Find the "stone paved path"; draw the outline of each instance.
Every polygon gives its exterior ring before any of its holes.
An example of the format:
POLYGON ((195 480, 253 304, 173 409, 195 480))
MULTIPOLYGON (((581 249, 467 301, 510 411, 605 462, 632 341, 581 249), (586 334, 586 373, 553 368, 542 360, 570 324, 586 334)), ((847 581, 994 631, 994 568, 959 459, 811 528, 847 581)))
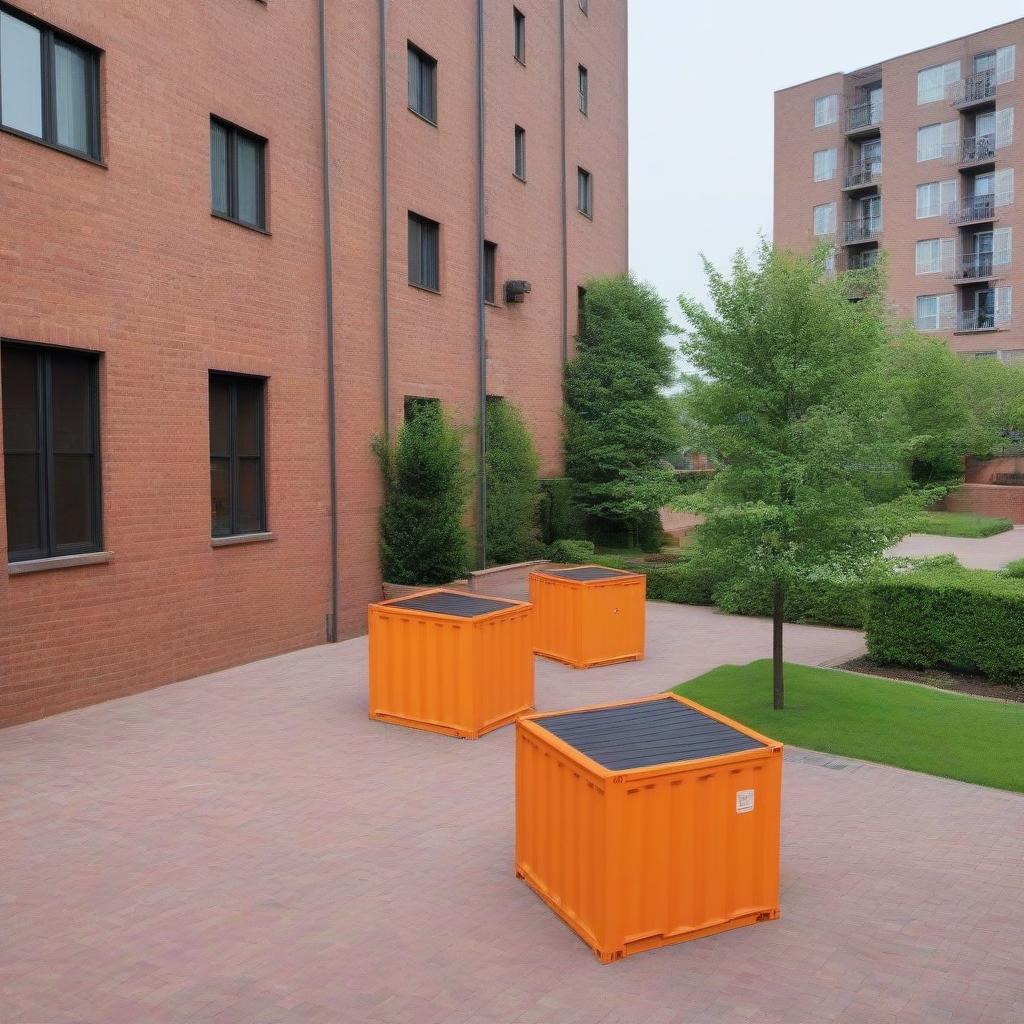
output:
MULTIPOLYGON (((292 654, 0 732, 0 1023, 5 1024, 776 1024, 1020 1024, 1024 1019, 1024 800, 1015 795, 793 749, 786 752, 782 920, 603 965, 513 874, 512 729, 470 743, 374 723, 365 718, 366 644, 355 640, 292 654)), ((650 656, 644 663, 580 672, 538 661, 538 701, 545 709, 650 692, 724 662, 745 662, 768 651, 768 623, 679 606, 650 605, 650 656)), ((857 651, 858 633, 787 626, 789 659, 820 664, 857 651)))
POLYGON ((934 556, 948 553, 956 555, 964 565, 972 568, 991 569, 1001 568, 1013 560, 1024 558, 1024 526, 1017 526, 1012 530, 987 538, 964 538, 919 534, 911 534, 889 550, 888 554, 915 557, 934 556))

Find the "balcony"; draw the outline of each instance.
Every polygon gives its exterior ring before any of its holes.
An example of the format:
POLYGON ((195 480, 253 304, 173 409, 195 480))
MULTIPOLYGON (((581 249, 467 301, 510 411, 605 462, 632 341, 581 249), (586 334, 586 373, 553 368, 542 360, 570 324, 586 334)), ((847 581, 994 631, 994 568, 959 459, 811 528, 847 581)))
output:
POLYGON ((948 277, 961 284, 972 282, 995 280, 1003 273, 1007 264, 1004 260, 997 263, 993 252, 962 253, 948 277))
POLYGON ((859 252, 851 253, 847 260, 847 270, 866 270, 878 264, 880 257, 880 251, 876 248, 859 252))
POLYGON ((882 104, 876 100, 862 103, 849 107, 846 112, 845 125, 845 133, 849 136, 875 131, 882 122, 882 104))
POLYGON ((868 187, 878 184, 881 177, 882 165, 880 160, 868 160, 855 163, 848 168, 844 177, 843 190, 849 190, 868 187))
POLYGON ((982 222, 993 221, 997 220, 996 205, 996 198, 994 193, 967 198, 949 207, 949 224, 954 225, 965 225, 982 222))
POLYGON ((949 87, 948 94, 948 99, 951 105, 959 109, 965 109, 979 104, 994 101, 997 93, 997 86, 996 73, 993 68, 970 76, 960 80, 949 87))
POLYGON ((996 150, 996 137, 994 133, 961 139, 958 145, 950 146, 945 156, 948 163, 963 166, 994 162, 996 150))
POLYGON ((976 333, 998 330, 1008 326, 1008 318, 999 316, 991 310, 980 310, 976 309, 958 312, 956 320, 955 333, 976 333))
POLYGON ((850 219, 844 224, 844 244, 856 244, 874 240, 882 233, 882 219, 879 215, 850 219))

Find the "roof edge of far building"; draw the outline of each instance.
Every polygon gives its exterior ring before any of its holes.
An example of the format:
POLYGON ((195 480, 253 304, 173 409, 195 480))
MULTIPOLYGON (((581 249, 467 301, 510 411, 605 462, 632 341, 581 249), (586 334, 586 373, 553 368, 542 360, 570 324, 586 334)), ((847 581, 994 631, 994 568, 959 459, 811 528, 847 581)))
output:
POLYGON ((1024 24, 1024 16, 956 36, 925 46, 893 55, 867 65, 848 71, 834 71, 821 75, 775 90, 775 95, 795 89, 804 87, 837 75, 848 76, 860 75, 868 71, 872 71, 884 64, 966 39, 989 32, 1009 27, 1019 22, 1024 24))

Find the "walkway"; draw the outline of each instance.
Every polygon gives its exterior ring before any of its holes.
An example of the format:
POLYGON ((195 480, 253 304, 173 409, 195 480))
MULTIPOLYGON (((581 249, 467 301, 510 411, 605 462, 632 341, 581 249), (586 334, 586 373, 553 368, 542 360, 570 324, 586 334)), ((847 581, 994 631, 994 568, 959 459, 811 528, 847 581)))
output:
MULTIPOLYGON (((513 875, 512 729, 470 743, 370 722, 365 715, 366 644, 355 640, 264 661, 0 733, 0 1016, 2 1024, 757 1024, 1017 1024, 1024 1019, 1024 877, 1024 801, 1015 795, 791 749, 786 754, 782 920, 600 966, 586 947, 513 875)), ((769 651, 769 623, 684 606, 650 605, 650 656, 644 663, 580 672, 538 661, 538 701, 545 709, 650 692, 724 662, 744 662, 769 651)), ((787 657, 810 663, 833 661, 859 648, 859 633, 787 625, 787 657)))
POLYGON ((919 534, 911 534, 889 550, 888 554, 913 557, 920 557, 953 554, 966 566, 971 568, 992 569, 1001 568, 1013 560, 1024 558, 1024 526, 1017 526, 1011 531, 1007 531, 988 538, 977 539, 919 534))

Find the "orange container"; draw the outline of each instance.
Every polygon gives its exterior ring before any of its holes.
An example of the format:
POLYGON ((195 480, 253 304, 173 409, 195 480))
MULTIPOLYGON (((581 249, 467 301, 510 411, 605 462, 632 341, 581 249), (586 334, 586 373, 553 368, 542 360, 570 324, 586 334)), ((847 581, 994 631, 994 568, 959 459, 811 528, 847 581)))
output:
POLYGON ((669 693, 646 699, 521 718, 517 724, 516 797, 516 872, 606 963, 640 951, 778 918, 782 745, 712 711, 669 693))
POLYGON ((476 738, 511 721, 534 706, 534 677, 530 633, 531 606, 527 603, 438 589, 368 606, 369 655, 369 715, 373 719, 464 738, 476 738))
POLYGON ((644 654, 646 577, 640 574, 597 566, 578 566, 569 569, 536 571, 530 575, 530 599, 534 607, 534 650, 538 654, 581 668, 642 659, 644 654))

